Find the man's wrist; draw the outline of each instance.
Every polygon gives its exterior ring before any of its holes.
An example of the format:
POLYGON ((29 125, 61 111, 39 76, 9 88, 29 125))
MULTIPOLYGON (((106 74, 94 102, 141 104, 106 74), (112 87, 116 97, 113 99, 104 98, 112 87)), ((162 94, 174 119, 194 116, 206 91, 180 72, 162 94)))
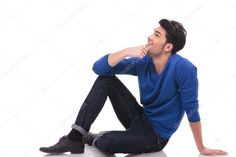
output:
POLYGON ((199 153, 200 152, 206 147, 203 145, 202 145, 198 146, 199 153))
POLYGON ((125 48, 119 52, 121 53, 123 58, 128 57, 129 57, 129 52, 128 54, 127 48, 125 48))
POLYGON ((126 53, 125 53, 124 49, 117 52, 113 53, 112 53, 108 55, 108 64, 110 67, 114 67, 116 65, 126 57, 127 57, 126 53))

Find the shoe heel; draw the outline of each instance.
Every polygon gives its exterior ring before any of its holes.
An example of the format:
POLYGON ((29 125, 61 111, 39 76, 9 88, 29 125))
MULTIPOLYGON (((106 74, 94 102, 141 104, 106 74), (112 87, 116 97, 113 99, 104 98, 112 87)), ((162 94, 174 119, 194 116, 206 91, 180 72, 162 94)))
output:
POLYGON ((72 155, 73 154, 79 154, 84 153, 84 149, 82 150, 76 150, 70 151, 72 155))

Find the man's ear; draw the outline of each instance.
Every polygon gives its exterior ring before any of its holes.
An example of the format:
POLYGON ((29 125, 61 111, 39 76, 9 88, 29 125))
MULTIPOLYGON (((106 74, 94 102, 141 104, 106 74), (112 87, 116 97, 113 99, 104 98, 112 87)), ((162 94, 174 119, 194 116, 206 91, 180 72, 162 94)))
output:
POLYGON ((166 51, 172 51, 173 47, 173 44, 171 43, 166 43, 165 48, 166 51))

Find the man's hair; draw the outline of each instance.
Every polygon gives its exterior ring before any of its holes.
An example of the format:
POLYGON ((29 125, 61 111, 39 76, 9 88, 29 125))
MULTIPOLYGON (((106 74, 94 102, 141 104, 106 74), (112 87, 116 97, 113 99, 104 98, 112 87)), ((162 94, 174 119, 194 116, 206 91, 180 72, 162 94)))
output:
POLYGON ((173 54, 174 54, 183 48, 186 42, 186 37, 187 33, 182 24, 176 21, 164 19, 163 19, 159 21, 160 26, 164 28, 167 33, 166 34, 166 43, 171 43, 173 44, 173 48, 171 52, 173 54))

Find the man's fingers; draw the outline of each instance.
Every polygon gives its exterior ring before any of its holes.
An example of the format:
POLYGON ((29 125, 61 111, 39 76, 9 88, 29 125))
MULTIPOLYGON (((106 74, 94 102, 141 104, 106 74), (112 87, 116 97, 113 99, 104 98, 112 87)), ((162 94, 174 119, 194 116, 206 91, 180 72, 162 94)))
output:
POLYGON ((146 54, 148 51, 148 49, 144 46, 142 49, 142 51, 146 54))
POLYGON ((138 55, 137 57, 139 58, 143 58, 146 54, 146 53, 143 49, 138 55))
POLYGON ((139 58, 142 58, 146 55, 143 51, 142 54, 141 52, 139 56, 141 57, 139 58))
POLYGON ((148 51, 152 46, 147 44, 145 47, 148 51))
POLYGON ((131 49, 133 51, 133 55, 132 56, 134 57, 143 58, 147 53, 149 49, 149 46, 140 45, 140 46, 133 47, 129 48, 131 52, 131 49))
POLYGON ((228 153, 222 150, 219 150, 215 149, 217 150, 211 149, 209 150, 208 150, 204 152, 203 153, 203 154, 208 155, 227 155, 228 153))
POLYGON ((218 150, 216 154, 219 155, 227 155, 228 153, 222 150, 218 150))
POLYGON ((141 53, 145 53, 146 55, 147 51, 143 49, 142 49, 141 53))

